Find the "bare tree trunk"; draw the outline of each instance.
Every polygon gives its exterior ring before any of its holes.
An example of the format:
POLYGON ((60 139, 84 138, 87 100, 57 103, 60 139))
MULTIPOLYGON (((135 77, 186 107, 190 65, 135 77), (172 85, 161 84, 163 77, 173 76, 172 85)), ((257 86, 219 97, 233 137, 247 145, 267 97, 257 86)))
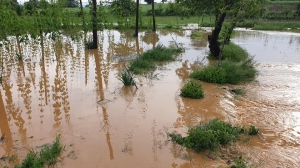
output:
POLYGON ((84 14, 82 2, 82 0, 80 0, 80 10, 82 17, 82 22, 83 26, 82 24, 84 32, 86 31, 86 26, 84 14))
POLYGON ((156 28, 155 17, 154 2, 154 0, 152 0, 152 12, 153 22, 153 26, 152 31, 155 32, 156 32, 156 28))
POLYGON ((136 0, 136 23, 135 32, 134 36, 137 37, 138 37, 138 33, 139 23, 139 0, 136 0))
POLYGON ((23 57, 22 54, 22 52, 20 42, 18 34, 16 37, 18 50, 19 51, 19 55, 22 57, 23 57))
POLYGON ((93 30, 93 47, 95 50, 98 46, 98 42, 97 29, 97 2, 96 0, 92 0, 93 4, 93 18, 92 20, 93 24, 92 22, 93 30))

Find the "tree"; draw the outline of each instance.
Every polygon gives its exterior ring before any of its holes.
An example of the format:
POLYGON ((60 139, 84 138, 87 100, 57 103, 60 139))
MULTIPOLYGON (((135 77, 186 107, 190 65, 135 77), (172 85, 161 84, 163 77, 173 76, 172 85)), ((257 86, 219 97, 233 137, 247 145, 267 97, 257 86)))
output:
POLYGON ((155 16, 154 2, 154 0, 152 0, 152 16, 153 26, 152 31, 155 32, 156 30, 155 16))
POLYGON ((136 0, 136 24, 134 37, 137 37, 138 39, 138 35, 139 21, 139 0, 136 0))
POLYGON ((93 35, 93 44, 92 48, 95 49, 98 47, 98 43, 97 30, 97 4, 96 0, 92 0, 93 7, 92 16, 92 25, 93 29, 92 27, 93 31, 92 29, 93 35))
POLYGON ((109 8, 113 14, 117 15, 118 16, 125 17, 130 16, 134 16, 134 15, 136 12, 136 3, 132 0, 114 0, 109 7, 109 8))
POLYGON ((300 16, 300 0, 297 6, 297 15, 300 16))
POLYGON ((161 0, 162 4, 163 3, 167 2, 167 0, 161 0))
POLYGON ((262 4, 266 1, 264 0, 176 0, 176 2, 186 6, 190 8, 192 10, 190 11, 197 10, 205 10, 210 12, 211 13, 215 16, 215 21, 214 28, 211 35, 209 37, 208 35, 209 47, 211 55, 217 58, 220 56, 221 51, 220 44, 218 41, 221 30, 226 17, 231 16, 230 20, 231 18, 232 23, 229 29, 228 33, 226 37, 229 38, 232 31, 236 24, 241 13, 246 13, 258 6, 262 6, 262 4))

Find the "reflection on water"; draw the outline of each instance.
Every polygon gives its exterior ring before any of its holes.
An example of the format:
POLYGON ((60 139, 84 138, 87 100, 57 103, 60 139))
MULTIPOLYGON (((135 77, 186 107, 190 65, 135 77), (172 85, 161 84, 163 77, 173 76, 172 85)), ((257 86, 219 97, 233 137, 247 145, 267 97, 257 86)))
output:
POLYGON ((73 146, 77 159, 65 157, 63 167, 211 167, 226 166, 226 160, 218 159, 214 160, 207 157, 207 153, 195 153, 169 141, 165 133, 173 131, 185 134, 188 126, 204 122, 216 117, 236 124, 248 126, 252 124, 261 129, 261 135, 264 140, 253 138, 249 142, 235 146, 249 159, 250 163, 258 167, 299 167, 298 151, 300 134, 299 129, 300 95, 299 74, 300 68, 299 34, 292 34, 241 30, 236 32, 236 36, 232 41, 238 43, 248 51, 251 55, 255 55, 256 66, 260 73, 255 82, 242 85, 247 91, 246 97, 237 99, 226 90, 217 85, 201 82, 204 89, 205 98, 201 100, 193 100, 180 97, 180 89, 189 78, 189 74, 195 67, 193 62, 210 63, 206 60, 207 46, 207 41, 192 41, 188 38, 192 31, 176 31, 141 32, 139 38, 132 37, 133 31, 116 31, 110 30, 99 33, 99 47, 95 50, 84 50, 84 39, 75 42, 65 35, 56 41, 44 39, 43 44, 21 44, 25 57, 24 61, 18 61, 11 56, 17 49, 14 45, 9 45, 10 51, 1 48, 1 54, 4 58, 3 81, 0 91, 0 133, 5 135, 6 141, 0 144, 0 157, 17 153, 22 160, 27 152, 21 148, 35 149, 39 146, 52 142, 56 135, 62 134, 62 144, 73 146), (139 87, 126 87, 117 79, 118 75, 131 59, 146 50, 154 48, 158 44, 177 46, 181 45, 187 50, 174 62, 163 64, 151 75, 134 77, 139 87))

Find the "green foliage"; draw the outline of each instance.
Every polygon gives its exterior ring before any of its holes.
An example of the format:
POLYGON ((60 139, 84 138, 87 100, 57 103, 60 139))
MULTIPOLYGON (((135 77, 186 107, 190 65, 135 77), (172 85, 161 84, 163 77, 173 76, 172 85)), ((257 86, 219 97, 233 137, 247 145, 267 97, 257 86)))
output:
POLYGON ((227 74, 225 70, 221 68, 217 68, 219 67, 213 65, 205 67, 204 68, 200 70, 196 70, 191 73, 190 76, 190 77, 195 79, 200 80, 211 83, 217 83, 221 84, 226 83, 226 80, 227 74))
POLYGON ((199 31, 193 31, 191 35, 190 36, 191 39, 201 39, 203 35, 203 32, 199 31))
POLYGON ((123 70, 119 76, 118 78, 121 82, 122 80, 122 83, 126 86, 130 86, 135 85, 134 78, 133 80, 132 76, 129 74, 130 73, 125 70, 123 70))
POLYGON ((253 28, 253 30, 287 30, 285 29, 298 30, 300 27, 300 22, 261 22, 256 24, 255 24, 253 28))
POLYGON ((259 132, 259 128, 258 130, 255 126, 251 125, 248 132, 250 136, 251 135, 257 135, 259 132))
MULTIPOLYGON (((224 47, 222 53, 222 60, 226 60, 224 59, 230 60, 234 62, 239 62, 246 59, 248 57, 248 53, 242 48, 240 46, 233 43, 231 43, 224 45, 224 47)), ((216 58, 211 56, 210 56, 210 58, 216 58)))
POLYGON ((235 165, 231 166, 231 168, 247 168, 247 165, 245 161, 242 157, 238 158, 234 160, 235 165))
POLYGON ((19 168, 42 168, 47 165, 48 166, 50 166, 55 164, 58 162, 58 158, 61 153, 63 149, 63 148, 60 143, 60 136, 61 135, 57 136, 55 141, 54 141, 52 146, 46 146, 41 150, 39 154, 31 150, 21 164, 22 165, 17 165, 14 167, 19 168))
POLYGON ((155 63, 152 61, 143 59, 140 57, 134 60, 130 63, 129 70, 133 72, 135 74, 142 74, 155 69, 155 63))
POLYGON ((198 82, 191 80, 189 81, 185 84, 181 90, 181 94, 180 95, 184 97, 195 99, 200 99, 204 97, 203 88, 202 90, 202 85, 198 82))
POLYGON ((190 127, 188 131, 188 136, 186 137, 181 137, 180 135, 172 133, 168 134, 172 139, 174 141, 186 147, 191 148, 197 152, 199 152, 205 150, 213 150, 213 151, 217 150, 220 146, 228 145, 234 142, 239 139, 239 137, 242 132, 242 128, 240 127, 235 127, 228 123, 226 123, 217 119, 212 119, 214 120, 211 120, 207 123, 203 123, 199 125, 190 127))
POLYGON ((118 16, 123 17, 133 16, 135 15, 136 7, 135 2, 132 0, 117 0, 113 1, 109 7, 110 11, 114 14, 118 16))
POLYGON ((238 63, 228 60, 222 61, 222 62, 219 67, 220 69, 224 69, 226 73, 226 83, 233 84, 238 84, 242 82, 248 82, 253 80, 256 75, 257 71, 255 70, 253 60, 250 58, 238 63))
POLYGON ((238 84, 242 82, 247 82, 253 80, 256 75, 257 71, 255 69, 253 65, 253 60, 251 59, 247 59, 243 61, 238 63, 228 60, 222 61, 219 67, 215 65, 210 65, 200 70, 196 70, 190 74, 190 77, 196 79, 211 83, 217 83, 221 84, 225 83, 234 84, 238 84))
POLYGON ((174 60, 174 55, 183 52, 181 48, 168 48, 162 45, 157 45, 155 49, 149 50, 145 52, 136 59, 131 62, 129 68, 129 70, 136 74, 140 74, 145 73, 151 70, 154 70, 155 68, 155 62, 170 61, 174 60))
POLYGON ((237 95, 244 95, 245 94, 245 90, 241 89, 242 88, 239 88, 230 90, 232 92, 236 94, 237 95))

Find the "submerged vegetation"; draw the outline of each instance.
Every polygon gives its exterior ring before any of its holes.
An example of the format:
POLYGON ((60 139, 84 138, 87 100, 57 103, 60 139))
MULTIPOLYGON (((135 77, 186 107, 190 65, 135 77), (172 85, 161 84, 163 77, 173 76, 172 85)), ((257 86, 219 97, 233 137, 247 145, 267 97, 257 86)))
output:
POLYGON ((159 44, 156 48, 149 50, 140 55, 137 59, 134 60, 130 63, 129 70, 136 74, 141 74, 146 73, 150 71, 155 69, 155 63, 160 62, 170 61, 175 60, 175 56, 183 51, 181 48, 168 48, 164 46, 159 44))
POLYGON ((118 79, 126 86, 130 86, 135 85, 135 82, 129 71, 128 72, 125 68, 124 70, 122 70, 121 74, 120 74, 118 79))
POLYGON ((57 136, 55 141, 54 141, 52 146, 45 146, 39 153, 32 150, 28 153, 26 157, 20 165, 16 165, 15 168, 42 168, 46 166, 50 166, 54 165, 59 161, 58 158, 60 155, 63 149, 63 147, 60 142, 60 136, 61 135, 57 136))
POLYGON ((186 137, 182 137, 181 135, 173 133, 168 134, 171 138, 175 142, 188 148, 192 148, 194 151, 198 152, 206 150, 216 151, 221 147, 219 146, 224 146, 229 145, 239 140, 241 134, 251 135, 255 135, 258 133, 258 129, 253 126, 250 127, 249 131, 248 131, 243 127, 234 126, 230 124, 223 121, 221 121, 217 119, 213 119, 206 123, 202 123, 196 126, 193 126, 188 129, 188 132, 186 137), (257 130, 256 134, 251 134, 253 129, 257 130))
POLYGON ((199 99, 204 97, 204 95, 203 91, 202 86, 199 82, 191 80, 189 81, 185 84, 181 90, 181 94, 180 95, 184 97, 195 99, 199 99))

